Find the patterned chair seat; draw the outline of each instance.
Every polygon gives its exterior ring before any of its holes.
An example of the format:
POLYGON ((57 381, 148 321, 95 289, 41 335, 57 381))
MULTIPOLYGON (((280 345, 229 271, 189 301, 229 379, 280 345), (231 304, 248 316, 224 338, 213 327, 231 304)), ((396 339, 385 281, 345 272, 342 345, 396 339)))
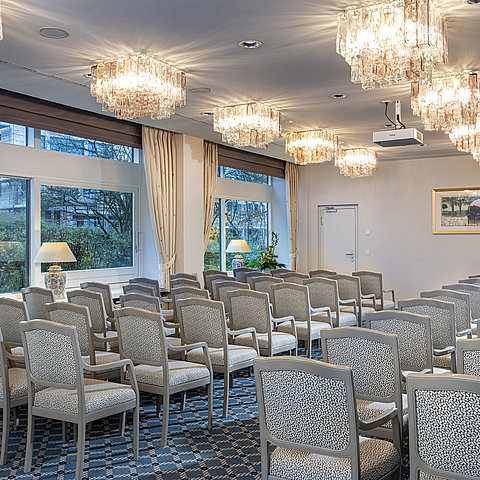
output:
MULTIPOLYGON (((296 346, 296 341, 294 336, 288 333, 282 332, 272 332, 272 349, 283 347, 291 347, 293 350, 296 346)), ((246 334, 238 336, 235 340, 235 344, 241 345, 248 346, 253 348, 253 340, 251 334, 246 334)), ((268 333, 257 333, 257 339, 259 348, 263 350, 267 350, 269 346, 268 337, 268 333)))
POLYGON ((182 341, 181 338, 177 337, 168 337, 167 340, 168 344, 176 347, 182 345, 182 341))
MULTIPOLYGON (((135 392, 130 386, 101 380, 84 378, 85 392, 85 413, 88 414, 103 409, 121 404, 135 399, 135 392)), ((78 414, 78 400, 77 391, 51 387, 49 387, 35 394, 34 407, 46 408, 73 414, 78 414)))
POLYGON ((419 474, 419 479, 422 480, 445 480, 445 478, 441 477, 439 477, 424 473, 425 472, 420 471, 419 474))
MULTIPOLYGON (((307 452, 278 447, 271 453, 270 475, 278 478, 289 479, 327 480, 325 479, 346 480, 351 480, 350 458, 338 458, 315 454, 307 452)), ((359 437, 360 447, 360 464, 362 480, 374 480, 381 479, 400 463, 400 456, 393 443, 383 440, 359 437)))
MULTIPOLYGON (((448 355, 435 356, 433 357, 433 361, 434 367, 437 367, 441 369, 446 369, 451 371, 452 367, 452 359, 450 354, 446 354, 448 355)), ((444 373, 442 372, 435 372, 438 373, 444 373)))
MULTIPOLYGON (((311 326, 312 338, 320 338, 320 334, 322 329, 327 328, 331 328, 331 324, 316 321, 312 321, 311 326)), ((307 322, 295 322, 295 326, 297 331, 298 338, 303 339, 308 337, 308 326, 307 322)), ((278 326, 278 331, 288 333, 292 333, 292 328, 290 323, 283 323, 278 326)))
POLYGON ((162 315, 165 320, 169 322, 171 322, 173 319, 174 315, 173 310, 162 310, 162 315))
MULTIPOLYGON (((27 395, 27 387, 26 370, 21 368, 9 368, 8 371, 9 382, 10 392, 10 397, 13 399, 23 397, 27 395)), ((0 376, 0 399, 3 399, 3 380, 0 376)))
MULTIPOLYGON (((255 349, 250 347, 238 345, 228 345, 229 353, 229 366, 248 361, 258 356, 258 355, 255 349)), ((210 346, 209 350, 211 362, 213 366, 224 366, 224 353, 223 348, 211 348, 210 346)), ((200 349, 194 349, 187 353, 185 360, 196 363, 205 363, 203 349, 199 348, 200 349)))
MULTIPOLYGON (((375 417, 384 413, 388 410, 395 407, 394 403, 373 402, 368 400, 357 399, 357 407, 359 418, 362 420, 369 420, 375 417)), ((404 429, 408 423, 408 404, 407 395, 403 393, 402 398, 402 404, 403 410, 402 414, 403 422, 404 429)), ((390 420, 389 422, 385 424, 385 428, 392 428, 392 424, 390 420)))
MULTIPOLYGON (((209 371, 206 366, 197 363, 173 360, 169 360, 169 386, 173 387, 181 384, 204 379, 209 379, 210 375, 209 371)), ((145 365, 138 365, 134 367, 137 380, 138 383, 159 386, 163 386, 164 382, 163 367, 159 366, 145 365)))
MULTIPOLYGON (((357 320, 356 316, 352 313, 348 312, 340 311, 339 325, 340 327, 345 326, 357 326, 357 320)), ((312 321, 317 321, 324 322, 327 318, 327 313, 316 313, 311 316, 312 321)), ((332 322, 336 319, 336 312, 331 312, 332 322)))
MULTIPOLYGON (((95 351, 95 365, 103 365, 114 362, 120 360, 120 356, 118 353, 107 351, 95 351)), ((82 356, 82 358, 85 363, 90 365, 90 356, 82 356)))

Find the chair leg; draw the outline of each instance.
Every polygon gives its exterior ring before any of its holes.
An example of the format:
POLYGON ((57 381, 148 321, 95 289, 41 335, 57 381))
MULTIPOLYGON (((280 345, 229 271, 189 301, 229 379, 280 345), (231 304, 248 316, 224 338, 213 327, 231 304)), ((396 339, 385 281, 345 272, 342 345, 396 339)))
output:
POLYGON ((308 340, 306 340, 305 343, 306 354, 307 358, 311 358, 312 342, 312 340, 310 339, 308 340))
POLYGON ((163 397, 163 413, 162 424, 161 445, 160 443, 161 448, 165 447, 167 438, 168 431, 169 411, 169 395, 165 393, 163 397))
POLYGON ((161 407, 161 403, 160 399, 161 397, 160 395, 156 395, 156 414, 159 418, 160 417, 161 407))
POLYGON ((229 393, 229 385, 230 375, 228 371, 228 369, 226 369, 224 373, 224 394, 223 413, 223 417, 227 416, 228 409, 229 393))
POLYGON ((14 407, 12 412, 13 414, 13 429, 16 433, 19 424, 18 413, 18 407, 14 407))
POLYGON ((78 439, 78 426, 79 425, 75 424, 73 426, 73 437, 74 445, 77 445, 78 439))
POLYGON ((28 411, 27 439, 25 457, 24 472, 28 474, 31 470, 32 458, 33 451, 34 431, 34 425, 35 419, 31 412, 31 408, 29 406, 28 411))
POLYGON ((230 372, 229 384, 229 388, 233 388, 234 378, 234 372, 232 372, 234 371, 230 372))
POLYGON ((81 480, 83 471, 84 459, 85 445, 86 427, 85 423, 81 422, 83 423, 78 424, 78 431, 77 454, 76 469, 75 476, 75 480, 81 480))
POLYGON ((133 448, 134 460, 138 460, 139 444, 139 406, 137 405, 134 410, 133 413, 133 448))
POLYGON ((210 383, 207 388, 208 402, 208 429, 211 430, 212 428, 213 407, 213 378, 212 378, 210 383))
POLYGON ((5 465, 7 460, 8 454, 9 433, 10 429, 10 408, 3 408, 3 417, 2 440, 1 444, 0 463, 1 465, 5 465))
POLYGON ((119 436, 125 436, 125 426, 126 412, 124 411, 125 412, 121 412, 119 418, 119 436))
POLYGON ((181 392, 180 406, 180 410, 184 411, 186 403, 186 391, 182 391, 184 392, 181 392))
POLYGON ((67 427, 67 423, 64 421, 62 421, 62 441, 63 445, 66 445, 68 442, 67 427))

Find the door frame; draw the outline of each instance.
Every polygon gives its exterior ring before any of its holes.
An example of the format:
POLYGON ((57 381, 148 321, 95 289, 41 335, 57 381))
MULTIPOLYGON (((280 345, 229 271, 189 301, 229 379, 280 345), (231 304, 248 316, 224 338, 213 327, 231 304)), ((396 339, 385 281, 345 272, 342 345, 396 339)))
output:
POLYGON ((322 210, 329 207, 337 209, 348 208, 353 208, 355 213, 355 259, 353 272, 358 270, 358 204, 350 203, 327 203, 325 204, 318 204, 317 207, 317 268, 320 269, 324 268, 323 248, 324 240, 324 232, 322 222, 321 220, 322 216, 322 210))

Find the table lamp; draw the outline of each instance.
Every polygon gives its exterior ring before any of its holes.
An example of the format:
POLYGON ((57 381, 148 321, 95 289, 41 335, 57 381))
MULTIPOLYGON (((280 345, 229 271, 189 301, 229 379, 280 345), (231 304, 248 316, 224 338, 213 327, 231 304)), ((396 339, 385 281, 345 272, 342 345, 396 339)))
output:
POLYGON ((225 252, 228 253, 237 253, 237 255, 233 258, 232 263, 232 270, 234 270, 245 266, 245 261, 241 253, 248 253, 252 251, 245 240, 240 240, 231 240, 225 252))
POLYGON ((65 273, 57 262, 76 262, 76 259, 66 242, 47 242, 42 244, 34 260, 37 263, 52 263, 44 277, 46 288, 52 290, 56 299, 64 298, 64 294, 66 282, 66 275, 65 273))

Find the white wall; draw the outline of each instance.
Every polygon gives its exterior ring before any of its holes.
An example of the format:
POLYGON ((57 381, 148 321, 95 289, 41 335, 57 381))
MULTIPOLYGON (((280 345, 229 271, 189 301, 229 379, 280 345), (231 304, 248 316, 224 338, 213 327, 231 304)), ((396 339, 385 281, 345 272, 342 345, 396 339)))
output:
POLYGON ((384 273, 384 288, 395 288, 397 299, 417 296, 420 291, 438 288, 447 283, 455 282, 471 274, 480 273, 480 257, 479 253, 480 235, 470 234, 432 235, 432 217, 431 192, 433 188, 469 187, 480 186, 480 167, 467 155, 432 159, 380 162, 378 169, 372 177, 353 179, 341 176, 337 167, 331 165, 312 165, 301 168, 299 190, 299 271, 306 271, 318 267, 318 233, 317 206, 321 204, 336 204, 349 203, 358 204, 358 270, 373 270, 384 273), (364 250, 370 250, 372 255, 366 255, 364 250), (366 229, 370 230, 370 235, 365 234, 366 229))

